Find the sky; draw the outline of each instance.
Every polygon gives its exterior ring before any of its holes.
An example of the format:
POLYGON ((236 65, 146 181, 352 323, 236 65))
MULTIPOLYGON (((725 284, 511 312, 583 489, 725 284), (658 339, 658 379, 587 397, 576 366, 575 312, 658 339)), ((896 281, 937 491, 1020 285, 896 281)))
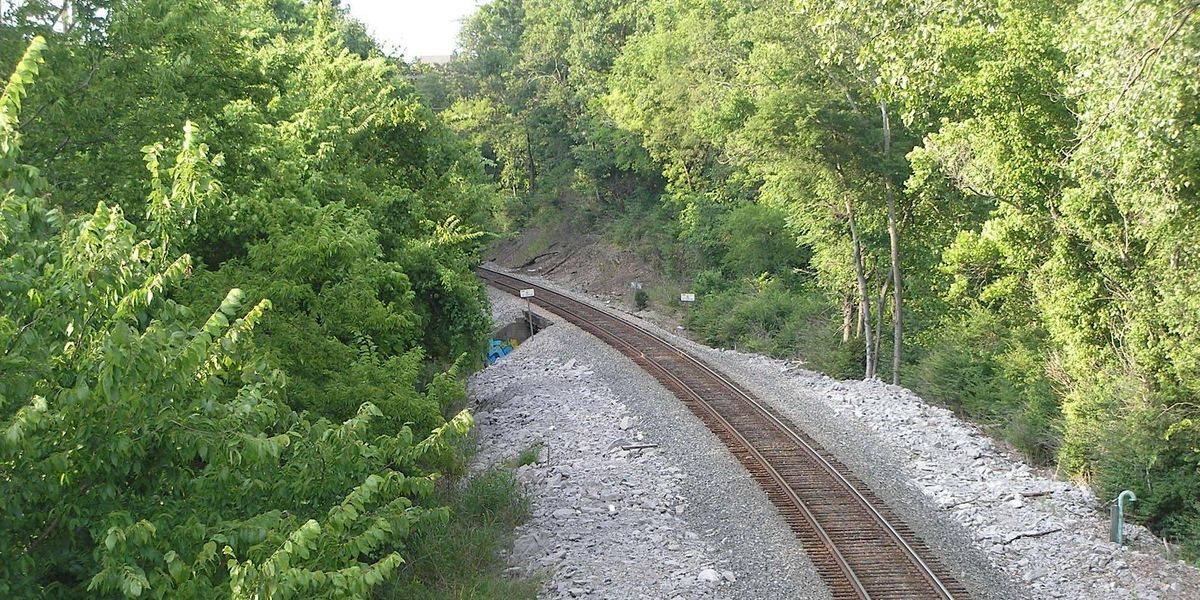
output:
POLYGON ((454 51, 461 20, 487 0, 344 0, 343 4, 349 6, 350 12, 354 17, 363 22, 385 49, 394 53, 402 53, 410 60, 418 56, 447 55, 454 51))

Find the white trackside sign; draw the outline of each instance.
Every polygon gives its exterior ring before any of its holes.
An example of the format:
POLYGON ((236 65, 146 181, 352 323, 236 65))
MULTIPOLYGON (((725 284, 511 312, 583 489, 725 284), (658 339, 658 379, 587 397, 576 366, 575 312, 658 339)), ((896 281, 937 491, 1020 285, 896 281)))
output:
POLYGON ((680 296, 680 302, 694 302, 696 298, 694 293, 682 293, 680 296))
POLYGON ((529 298, 534 297, 535 293, 534 294, 534 289, 521 289, 520 292, 520 298, 529 298))
POLYGON ((636 282, 631 282, 631 288, 635 290, 642 290, 644 285, 640 282, 638 282, 634 281, 636 282))

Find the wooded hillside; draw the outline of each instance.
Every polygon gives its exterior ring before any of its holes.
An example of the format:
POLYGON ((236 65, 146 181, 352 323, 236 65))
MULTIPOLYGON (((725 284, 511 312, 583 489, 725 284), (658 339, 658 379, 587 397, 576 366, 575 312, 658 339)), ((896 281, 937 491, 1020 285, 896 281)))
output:
POLYGON ((1126 487, 1138 492, 1137 515, 1168 537, 1200 545, 1200 327, 1200 20, 1200 1, 907 0, 496 0, 480 9, 465 26, 460 55, 446 72, 423 79, 422 90, 448 123, 478 144, 507 195, 506 214, 515 227, 552 218, 597 226, 690 285, 700 297, 688 325, 710 343, 795 357, 834 375, 891 379, 978 421, 1040 462, 1092 483, 1107 497, 1126 487))

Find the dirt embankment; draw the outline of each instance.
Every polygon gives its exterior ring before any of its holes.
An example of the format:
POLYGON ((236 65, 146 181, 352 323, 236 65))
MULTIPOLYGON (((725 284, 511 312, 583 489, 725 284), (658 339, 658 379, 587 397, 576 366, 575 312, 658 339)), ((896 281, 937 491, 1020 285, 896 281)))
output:
POLYGON ((526 273, 540 275, 593 294, 626 297, 631 294, 630 282, 661 283, 661 277, 631 252, 618 248, 597 233, 581 231, 569 226, 548 227, 533 226, 493 245, 488 256, 490 260, 506 267, 519 270, 526 273))
POLYGON ((607 304, 638 315, 669 329, 675 329, 679 324, 681 314, 675 305, 680 291, 686 291, 678 282, 672 281, 632 251, 618 247, 598 232, 583 230, 567 222, 553 225, 534 225, 494 243, 485 255, 489 261, 525 274, 544 277, 567 288, 584 293, 607 304), (634 308, 632 283, 640 282, 651 298, 650 308, 638 311, 634 308))

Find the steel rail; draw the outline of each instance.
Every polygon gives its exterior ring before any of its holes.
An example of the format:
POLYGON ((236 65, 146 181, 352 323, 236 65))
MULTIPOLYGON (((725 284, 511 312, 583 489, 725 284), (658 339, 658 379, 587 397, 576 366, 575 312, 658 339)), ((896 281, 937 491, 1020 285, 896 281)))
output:
MULTIPOLYGON (((601 315, 631 329, 676 354, 690 365, 731 392, 797 446, 861 507, 881 529, 927 583, 938 599, 953 600, 956 596, 891 522, 838 468, 771 410, 720 372, 660 335, 622 316, 613 314, 573 298, 503 272, 481 266, 478 270, 483 278, 495 286, 506 288, 514 293, 522 287, 531 287, 601 315), (507 284, 498 278, 516 282, 521 285, 507 284)), ((547 299, 543 296, 534 298, 535 302, 554 312, 562 311, 565 318, 574 317, 579 324, 614 346, 621 345, 636 353, 678 387, 690 396, 750 455, 801 514, 833 558, 853 590, 862 599, 871 598, 867 590, 817 518, 766 457, 761 454, 747 438, 698 392, 681 379, 669 368, 616 334, 596 325, 594 319, 547 299)))
MULTIPOLYGON (((695 391, 667 368, 627 341, 600 327, 596 327, 592 320, 559 304, 549 303, 555 308, 579 320, 579 324, 587 326, 588 331, 597 337, 606 338, 610 345, 621 345, 638 354, 661 373, 672 380, 699 402, 714 419, 718 420, 727 433, 735 437, 743 448, 749 452, 766 471, 779 488, 800 511, 826 547, 857 595, 864 600, 869 600, 870 595, 847 561, 838 549, 835 543, 801 499, 772 465, 744 436, 740 431, 704 400, 702 395, 695 391)), ((521 289, 510 285, 500 284, 515 291, 521 289)), ((489 270, 489 272, 510 277, 504 274, 489 270)), ((539 286, 535 288, 555 293, 539 286)), ((668 345, 671 349, 679 350, 673 346, 668 345)), ((586 306, 586 303, 574 302, 586 306)))

